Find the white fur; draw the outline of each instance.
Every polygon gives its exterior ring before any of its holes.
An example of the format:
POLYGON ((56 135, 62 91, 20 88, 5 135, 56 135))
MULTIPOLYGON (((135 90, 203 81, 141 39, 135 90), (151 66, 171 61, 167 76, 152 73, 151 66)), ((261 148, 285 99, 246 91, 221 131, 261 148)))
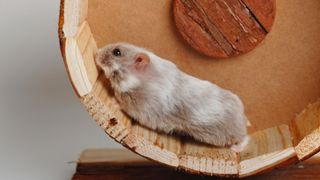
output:
POLYGON ((147 50, 128 44, 121 43, 119 44, 109 45, 104 49, 110 49, 110 47, 120 46, 126 49, 129 59, 132 54, 143 53, 148 55, 150 59, 150 63, 145 71, 140 74, 136 74, 132 72, 128 74, 126 80, 120 83, 121 92, 115 88, 115 94, 120 103, 122 109, 141 124, 152 129, 168 133, 176 132, 189 135, 199 141, 218 146, 230 146, 234 145, 233 148, 238 151, 243 149, 247 142, 246 117, 244 113, 244 108, 242 103, 238 96, 227 90, 225 90, 210 82, 198 79, 186 74, 178 69, 175 64, 159 57, 147 50))
POLYGON ((139 87, 140 83, 139 79, 137 77, 130 75, 128 76, 127 77, 127 78, 120 82, 119 88, 121 89, 118 89, 122 92, 127 92, 131 90, 131 89, 135 89, 135 88, 139 87))
POLYGON ((231 149, 236 152, 240 152, 244 150, 246 148, 250 141, 250 137, 248 136, 246 136, 239 144, 235 144, 231 146, 231 149))

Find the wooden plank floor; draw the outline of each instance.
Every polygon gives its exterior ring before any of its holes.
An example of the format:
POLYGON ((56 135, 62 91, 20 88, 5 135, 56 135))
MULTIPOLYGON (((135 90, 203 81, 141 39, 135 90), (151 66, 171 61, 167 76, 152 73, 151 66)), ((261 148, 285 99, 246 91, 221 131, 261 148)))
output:
MULTIPOLYGON (((154 180, 173 179, 182 179, 186 180, 193 179, 210 180, 222 178, 217 177, 210 177, 187 174, 178 170, 171 169, 158 165, 139 156, 125 149, 91 149, 83 152, 80 157, 77 166, 76 172, 73 177, 73 180, 103 180, 107 179, 116 180, 125 180, 129 179, 131 180, 150 179, 154 180)), ((283 180, 281 179, 289 180, 293 179, 302 180, 320 180, 320 156, 317 155, 312 158, 302 163, 280 169, 272 170, 274 171, 243 179, 251 180, 283 180)))

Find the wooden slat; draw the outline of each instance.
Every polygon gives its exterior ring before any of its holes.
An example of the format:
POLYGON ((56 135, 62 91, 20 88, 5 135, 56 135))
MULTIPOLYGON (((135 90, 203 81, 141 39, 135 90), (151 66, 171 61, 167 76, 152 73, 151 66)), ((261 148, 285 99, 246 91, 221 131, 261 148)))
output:
POLYGON ((227 175, 234 176, 238 174, 239 164, 237 154, 228 148, 219 148, 195 142, 187 139, 183 141, 185 142, 182 144, 179 157, 180 157, 180 167, 187 170, 187 171, 194 172, 198 171, 202 174, 213 175, 220 175, 224 176, 227 175))
POLYGON ((295 149, 300 160, 303 160, 311 156, 320 150, 320 100, 318 100, 318 101, 314 103, 309 105, 306 109, 299 114, 293 122, 292 120, 291 128, 293 132, 294 136, 294 139, 295 149))
POLYGON ((92 85, 95 84, 99 74, 99 72, 95 63, 95 59, 94 58, 98 48, 95 41, 88 23, 85 20, 81 26, 79 30, 79 32, 76 37, 78 45, 82 55, 85 67, 89 80, 92 85))
POLYGON ((304 160, 310 157, 316 153, 319 152, 320 148, 320 128, 318 128, 304 138, 299 143, 295 148, 295 150, 300 160, 304 160))
POLYGON ((181 142, 181 138, 178 136, 171 136, 163 133, 159 133, 157 132, 142 126, 137 123, 133 123, 132 127, 131 128, 131 132, 136 135, 140 137, 145 139, 150 142, 155 146, 159 147, 159 148, 168 150, 178 155, 182 146, 181 142))
POLYGON ((145 157, 156 161, 163 164, 168 165, 166 166, 178 167, 179 161, 179 160, 176 154, 172 152, 154 145, 152 142, 148 141, 144 138, 136 135, 132 133, 130 133, 123 141, 124 145, 129 147, 132 151, 137 153, 145 157))
POLYGON ((250 136, 250 141, 247 147, 240 154, 240 160, 241 158, 239 176, 244 177, 248 176, 274 168, 280 164, 296 156, 293 146, 292 142, 292 138, 291 134, 287 125, 281 125, 276 127, 270 128, 254 133, 250 136))
POLYGON ((307 135, 311 133, 320 126, 320 98, 318 101, 312 104, 309 104, 302 112, 297 115, 294 121, 292 121, 291 126, 292 130, 294 133, 294 144, 296 145, 307 135))
POLYGON ((292 138, 291 134, 287 125, 282 125, 275 127, 266 129, 262 131, 259 131, 254 133, 250 136, 250 140, 248 145, 240 154, 241 161, 257 157, 261 155, 270 153, 283 150, 293 146, 292 143, 292 138))
POLYGON ((64 22, 63 29, 65 38, 66 37, 72 37, 76 35, 81 25, 85 20, 87 18, 88 8, 88 0, 65 0, 64 5, 64 22))
POLYGON ((97 46, 94 39, 89 26, 85 20, 80 27, 79 31, 75 37, 67 38, 66 43, 66 61, 69 68, 71 79, 79 95, 83 96, 89 93, 92 89, 93 84, 95 83, 98 77, 99 72, 95 63, 94 57, 97 50, 97 46))
POLYGON ((180 167, 184 170, 191 173, 198 174, 222 176, 238 176, 238 172, 239 166, 237 159, 237 157, 235 153, 229 150, 221 150, 217 149, 215 154, 216 155, 211 157, 206 155, 200 156, 180 155, 179 160, 180 158, 180 162, 179 167, 180 167))
POLYGON ((241 177, 245 177, 260 173, 266 170, 275 168, 278 165, 296 156, 293 146, 284 150, 282 150, 267 154, 265 154, 246 160, 240 162, 240 169, 239 176, 241 177))
POLYGON ((66 41, 66 62, 72 83, 74 85, 75 89, 79 95, 79 96, 83 96, 90 92, 92 88, 92 84, 90 83, 83 59, 81 52, 77 44, 77 43, 76 39, 72 38, 67 38, 66 41))

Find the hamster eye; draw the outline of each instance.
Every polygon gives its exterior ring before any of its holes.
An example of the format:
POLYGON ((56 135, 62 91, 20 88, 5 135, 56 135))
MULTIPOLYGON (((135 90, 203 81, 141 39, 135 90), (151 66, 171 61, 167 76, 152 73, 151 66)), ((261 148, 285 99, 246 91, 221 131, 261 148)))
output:
POLYGON ((117 48, 115 49, 114 49, 112 53, 113 53, 114 56, 121 56, 121 51, 117 48))

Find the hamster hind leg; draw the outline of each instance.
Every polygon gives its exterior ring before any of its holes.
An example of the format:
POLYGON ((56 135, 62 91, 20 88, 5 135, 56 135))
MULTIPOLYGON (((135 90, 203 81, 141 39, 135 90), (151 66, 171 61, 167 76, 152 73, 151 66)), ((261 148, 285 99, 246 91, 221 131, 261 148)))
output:
POLYGON ((185 132, 196 140, 197 140, 204 143, 220 147, 223 147, 228 146, 229 142, 227 137, 220 133, 214 132, 204 128, 202 129, 198 129, 201 127, 199 127, 195 129, 191 128, 186 131, 185 132))
POLYGON ((235 151, 236 152, 240 152, 244 150, 248 144, 250 140, 249 136, 246 136, 240 143, 234 144, 231 146, 231 150, 235 151))

